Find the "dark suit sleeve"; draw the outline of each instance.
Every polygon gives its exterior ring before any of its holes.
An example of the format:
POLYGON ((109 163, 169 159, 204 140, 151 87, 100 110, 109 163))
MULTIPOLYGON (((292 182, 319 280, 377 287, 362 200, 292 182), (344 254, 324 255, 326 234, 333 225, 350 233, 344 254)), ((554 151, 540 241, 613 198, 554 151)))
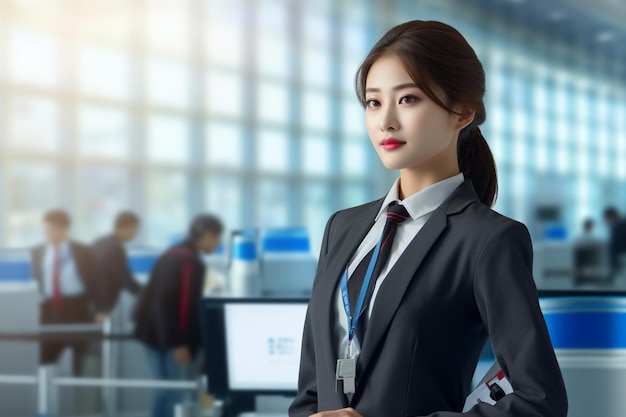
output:
POLYGON ((619 222, 612 228, 609 245, 610 265, 613 273, 619 272, 621 260, 621 258, 626 252, 626 219, 619 222))
POLYGON ((165 254, 166 258, 159 266, 159 270, 154 274, 157 281, 153 291, 154 301, 152 301, 157 307, 153 310, 158 328, 161 345, 170 347, 185 346, 195 349, 197 344, 197 315, 195 307, 198 299, 201 294, 204 270, 201 265, 189 256, 183 257, 179 255, 165 254), (189 278, 188 285, 184 284, 185 268, 189 268, 189 278), (186 299, 186 309, 183 303, 186 299))
POLYGON ((135 280, 130 269, 126 253, 122 245, 115 240, 109 238, 97 241, 92 248, 98 262, 100 275, 96 285, 98 301, 98 311, 108 313, 114 308, 121 290, 125 289, 135 295, 141 290, 141 286, 135 280))
POLYGON ((118 246, 113 250, 111 263, 115 267, 117 276, 120 276, 121 287, 136 295, 141 290, 141 286, 134 278, 129 265, 127 256, 122 246, 118 246))
MULTIPOLYGON (((309 307, 306 316, 303 334, 297 396, 292 403, 289 409, 289 417, 307 417, 317 412, 317 384, 314 340, 311 319, 311 312, 309 307)), ((314 292, 317 283, 320 279, 320 274, 326 261, 327 261, 331 224, 336 214, 334 214, 329 220, 326 226, 320 252, 316 276, 313 286, 314 292)))
POLYGON ((437 412, 430 415, 433 417, 449 417, 461 415, 476 417, 530 417, 537 416, 566 417, 568 408, 566 393, 562 377, 539 305, 537 293, 532 274, 532 245, 526 227, 520 223, 509 221, 498 227, 484 245, 476 267, 474 285, 476 302, 481 316, 490 336, 497 359, 513 387, 514 393, 507 395, 493 406, 484 403, 476 405, 467 413, 437 412))
POLYGON ((78 264, 79 274, 85 287, 85 292, 90 302, 97 308, 99 307, 99 301, 97 288, 97 284, 100 280, 100 271, 97 265, 95 257, 90 247, 80 244, 76 244, 77 251, 79 259, 76 260, 78 264))
POLYGON ((115 276, 110 272, 115 269, 114 261, 109 254, 109 249, 106 242, 102 240, 95 243, 91 249, 96 261, 99 274, 94 284, 96 299, 96 308, 98 312, 103 312, 108 313, 112 308, 113 303, 111 294, 115 285, 115 276))
POLYGON ((157 307, 152 310, 155 315, 154 318, 158 326, 159 336, 163 345, 173 346, 183 344, 183 342, 177 328, 177 320, 179 307, 180 293, 180 289, 179 272, 182 268, 182 260, 178 257, 166 254, 167 258, 162 261, 154 272, 154 280, 155 278, 153 293, 154 299, 150 302, 157 307))
POLYGON ((617 226, 614 226, 610 233, 609 244, 609 260, 612 273, 618 273, 618 249, 617 234, 618 236, 617 230, 617 226))

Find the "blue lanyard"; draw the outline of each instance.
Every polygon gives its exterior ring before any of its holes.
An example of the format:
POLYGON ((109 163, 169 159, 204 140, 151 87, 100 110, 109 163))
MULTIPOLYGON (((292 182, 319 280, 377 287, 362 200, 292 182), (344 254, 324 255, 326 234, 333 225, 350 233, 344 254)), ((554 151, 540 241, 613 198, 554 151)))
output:
POLYGON ((363 313, 363 304, 365 300, 367 291, 373 274, 374 268, 380 252, 382 241, 382 237, 378 242, 368 266, 359 294, 355 307, 356 317, 352 316, 347 285, 348 279, 348 268, 346 268, 341 280, 341 285, 342 299, 348 323, 348 338, 350 343, 353 339, 357 328, 358 322, 363 313))

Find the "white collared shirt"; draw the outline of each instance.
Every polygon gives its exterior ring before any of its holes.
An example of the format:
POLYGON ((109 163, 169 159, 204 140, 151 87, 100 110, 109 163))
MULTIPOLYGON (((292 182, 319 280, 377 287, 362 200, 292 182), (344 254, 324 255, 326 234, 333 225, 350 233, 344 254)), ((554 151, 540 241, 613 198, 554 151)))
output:
MULTIPOLYGON (((65 297, 70 297, 79 295, 84 293, 84 286, 79 276, 69 243, 66 241, 60 244, 61 271, 60 278, 61 294, 65 297)), ((55 256, 55 247, 51 244, 47 244, 45 250, 43 261, 43 297, 44 301, 53 297, 53 283, 55 256)))
MULTIPOLYGON (((374 224, 356 251, 348 266, 348 274, 350 278, 359 264, 374 247, 382 235, 386 221, 386 214, 389 204, 395 201, 404 206, 410 216, 397 230, 392 245, 389 260, 378 277, 368 309, 368 318, 372 311, 379 288, 389 272, 412 241, 427 221, 434 210, 441 205, 464 180, 464 174, 460 173, 436 183, 402 200, 399 199, 398 190, 400 178, 396 180, 385 198, 377 215, 374 224)), ((339 343, 339 354, 344 355, 347 350, 348 342, 348 327, 342 299, 341 290, 337 288, 336 295, 336 321, 334 334, 339 343)), ((359 349, 357 340, 357 355, 359 349)))

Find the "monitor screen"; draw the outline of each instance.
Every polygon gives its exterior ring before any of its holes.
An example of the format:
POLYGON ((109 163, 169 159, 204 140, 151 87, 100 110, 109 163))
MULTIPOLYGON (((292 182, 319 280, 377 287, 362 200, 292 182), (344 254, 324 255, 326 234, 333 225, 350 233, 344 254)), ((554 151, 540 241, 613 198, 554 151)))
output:
POLYGON ((536 210, 536 218, 540 221, 546 222, 553 221, 559 221, 561 216, 561 211, 560 207, 556 206, 539 206, 536 210))
POLYGON ((209 391, 220 394, 228 392, 291 393, 296 391, 299 367, 303 328, 307 306, 307 300, 248 300, 240 299, 236 301, 218 300, 206 301, 203 315, 205 348, 209 386, 209 391))

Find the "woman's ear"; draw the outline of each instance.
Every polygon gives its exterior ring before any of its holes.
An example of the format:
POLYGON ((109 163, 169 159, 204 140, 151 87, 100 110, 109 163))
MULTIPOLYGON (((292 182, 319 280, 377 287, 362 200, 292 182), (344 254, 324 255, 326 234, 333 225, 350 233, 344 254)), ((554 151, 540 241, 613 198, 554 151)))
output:
POLYGON ((462 108, 459 108, 457 113, 455 113, 456 119, 456 127, 460 130, 464 128, 473 122, 475 115, 475 109, 466 107, 462 108))

